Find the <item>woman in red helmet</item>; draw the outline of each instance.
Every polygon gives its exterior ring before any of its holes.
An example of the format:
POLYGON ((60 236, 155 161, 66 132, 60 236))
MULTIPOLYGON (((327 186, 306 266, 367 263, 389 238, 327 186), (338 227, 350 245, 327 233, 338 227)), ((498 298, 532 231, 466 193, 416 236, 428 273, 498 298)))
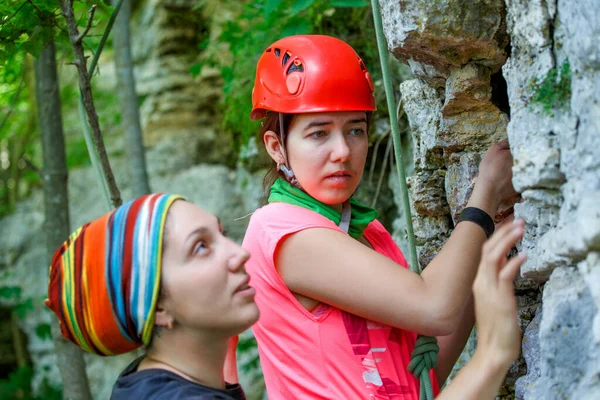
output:
MULTIPOLYGON (((468 205, 469 209, 442 250, 420 276, 410 271, 400 250, 382 225, 376 220, 377 212, 351 198, 361 181, 368 149, 368 127, 375 104, 372 80, 362 60, 349 45, 333 37, 310 35, 288 37, 272 44, 259 59, 253 93, 252 119, 264 118, 262 132, 265 148, 277 165, 276 179, 268 187, 268 204, 254 212, 242 245, 253 254, 247 266, 257 291, 256 300, 263 315, 253 329, 257 339, 269 398, 277 399, 418 399, 419 383, 406 369, 418 334, 440 337, 440 362, 431 376, 435 393, 439 382, 445 380, 473 325, 471 289, 481 257, 481 248, 494 227, 492 218, 500 201, 515 194, 511 182, 512 158, 506 142, 491 147, 481 162, 479 177, 468 205)), ((504 346, 491 371, 476 364, 470 368, 482 373, 474 380, 485 383, 468 391, 469 378, 458 379, 461 392, 479 396, 498 375, 514 355, 514 341, 508 340, 513 347, 504 346)), ((506 247, 515 243, 523 232, 522 221, 496 241, 503 244, 488 249, 486 267, 494 263, 497 273, 506 263, 506 247)), ((523 259, 519 257, 508 270, 511 278, 523 259)), ((509 312, 515 301, 507 301, 509 312)))

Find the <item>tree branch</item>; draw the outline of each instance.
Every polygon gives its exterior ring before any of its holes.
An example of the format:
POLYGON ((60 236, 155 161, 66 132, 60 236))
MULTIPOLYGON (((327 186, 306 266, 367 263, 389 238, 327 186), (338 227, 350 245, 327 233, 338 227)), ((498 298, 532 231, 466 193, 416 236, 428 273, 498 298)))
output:
POLYGON ((79 44, 82 40, 87 34, 91 28, 93 21, 94 16, 96 9, 97 5, 92 5, 92 6, 88 12, 89 14, 88 21, 86 26, 83 32, 77 36, 76 41, 79 44))
POLYGON ((18 14, 25 5, 29 3, 29 0, 25 0, 21 5, 11 16, 6 19, 1 23, 0 22, 0 26, 4 26, 7 23, 18 14))
POLYGON ((41 20, 42 19, 48 18, 48 14, 45 13, 40 10, 32 1, 33 0, 27 0, 28 3, 35 9, 39 16, 41 20))
MULTIPOLYGON (((81 44, 91 52, 93 57, 91 58, 95 58, 96 53, 92 47, 87 43, 86 44, 85 40, 82 40, 81 44)), ((89 68, 88 70, 88 75, 90 75, 90 79, 92 79, 93 75, 89 73, 89 68)), ((88 56, 85 58, 87 59, 90 57, 88 56)), ((92 35, 88 35, 89 38, 92 35)))
POLYGON ((100 167, 110 194, 111 203, 113 207, 118 207, 122 202, 119 190, 116 184, 103 141, 97 113, 94 104, 90 79, 87 69, 85 56, 74 14, 71 0, 59 0, 61 9, 66 21, 69 34, 69 38, 75 55, 75 63, 78 72, 81 97, 92 132, 93 141, 98 155, 100 167))
POLYGON ((25 164, 27 168, 34 172, 40 177, 42 177, 42 173, 41 169, 36 166, 32 161, 25 156, 22 156, 20 160, 22 160, 25 164))

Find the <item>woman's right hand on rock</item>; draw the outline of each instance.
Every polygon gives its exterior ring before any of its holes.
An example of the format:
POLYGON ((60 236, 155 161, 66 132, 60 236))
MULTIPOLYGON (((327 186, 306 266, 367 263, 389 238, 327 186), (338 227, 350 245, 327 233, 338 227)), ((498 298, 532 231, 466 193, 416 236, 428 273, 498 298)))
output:
POLYGON ((479 174, 477 180, 476 185, 492 195, 498 204, 507 199, 514 197, 517 193, 512 184, 512 174, 513 158, 510 149, 508 139, 503 140, 490 146, 479 165, 479 174))
POLYGON ((477 351, 480 357, 500 369, 507 368, 518 357, 521 343, 520 339, 521 333, 517 321, 517 307, 513 284, 515 278, 526 257, 524 253, 520 253, 509 260, 506 255, 514 245, 524 236, 524 220, 515 220, 500 227, 484 245, 477 275, 473 287, 478 336, 477 351))

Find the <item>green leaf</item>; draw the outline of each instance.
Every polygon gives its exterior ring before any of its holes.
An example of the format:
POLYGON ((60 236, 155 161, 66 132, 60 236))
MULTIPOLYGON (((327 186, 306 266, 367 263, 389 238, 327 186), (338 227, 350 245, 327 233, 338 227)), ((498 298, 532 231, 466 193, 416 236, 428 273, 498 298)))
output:
POLYGON ((290 14, 292 16, 294 16, 303 11, 314 4, 316 0, 296 0, 292 6, 291 5, 290 14))
POLYGON ((282 0, 266 0, 265 2, 264 9, 263 14, 264 12, 264 17, 267 21, 268 20, 275 10, 279 7, 282 2, 282 0))
POLYGON ((41 340, 50 339, 52 338, 51 330, 51 326, 49 324, 44 323, 39 325, 38 324, 35 330, 36 334, 41 340))
POLYGON ((205 39, 201 40, 199 44, 198 45, 198 49, 201 50, 206 50, 210 43, 210 38, 207 36, 205 39))
POLYGON ((3 286, 1 287, 0 288, 0 298, 7 299, 17 299, 20 297, 21 293, 21 288, 16 286, 3 286))
POLYGON ((356 8, 361 7, 365 7, 369 5, 369 2, 365 0, 331 0, 330 3, 331 6, 341 8, 347 8, 354 7, 356 8))
POLYGON ((82 136, 69 143, 69 144, 66 150, 66 161, 68 168, 74 168, 80 166, 86 165, 90 165, 91 161, 85 140, 82 136))
POLYGON ((241 337, 239 341, 237 347, 238 351, 244 353, 256 348, 257 347, 257 343, 255 338, 253 337, 241 337))
POLYGON ((28 366, 20 367, 15 371, 8 375, 8 379, 4 379, 0 381, 0 398, 7 399, 30 399, 31 381, 33 374, 32 368, 28 366))
POLYGON ((304 19, 294 18, 287 23, 282 29, 281 34, 282 37, 301 34, 311 34, 313 27, 312 23, 308 19, 304 19))
POLYGON ((203 66, 202 63, 197 63, 193 65, 192 65, 189 71, 191 75, 195 76, 194 77, 198 76, 201 72, 203 66))
POLYGON ((63 400, 62 386, 56 386, 48 380, 48 377, 44 377, 39 387, 39 399, 48 400, 63 400))
POLYGON ((33 310, 33 301, 30 297, 28 299, 21 303, 15 306, 13 309, 19 318, 25 318, 28 312, 33 310))

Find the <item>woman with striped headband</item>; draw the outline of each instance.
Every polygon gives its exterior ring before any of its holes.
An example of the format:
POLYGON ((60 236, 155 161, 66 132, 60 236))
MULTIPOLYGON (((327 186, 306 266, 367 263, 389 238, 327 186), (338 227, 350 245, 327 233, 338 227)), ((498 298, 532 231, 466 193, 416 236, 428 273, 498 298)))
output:
POLYGON ((77 229, 55 253, 50 270, 47 305, 58 316, 63 336, 87 351, 101 355, 113 355, 125 353, 145 345, 146 354, 132 362, 119 377, 113 389, 111 399, 246 399, 240 384, 226 384, 223 373, 229 339, 257 322, 259 314, 244 266, 250 254, 224 235, 219 219, 177 195, 153 194, 138 198, 77 229))

